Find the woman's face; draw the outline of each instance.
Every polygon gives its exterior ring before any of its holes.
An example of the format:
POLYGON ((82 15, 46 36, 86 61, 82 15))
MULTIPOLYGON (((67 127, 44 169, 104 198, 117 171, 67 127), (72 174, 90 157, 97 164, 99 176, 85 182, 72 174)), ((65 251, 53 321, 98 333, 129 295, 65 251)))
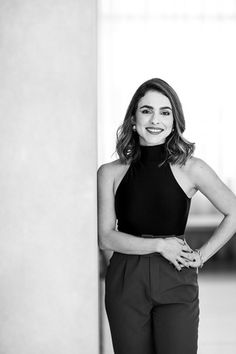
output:
POLYGON ((139 101, 137 109, 135 116, 135 121, 137 132, 139 136, 139 141, 140 145, 155 145, 159 144, 164 143, 168 135, 171 133, 173 125, 173 116, 171 104, 168 97, 157 91, 147 91, 146 93, 139 101))

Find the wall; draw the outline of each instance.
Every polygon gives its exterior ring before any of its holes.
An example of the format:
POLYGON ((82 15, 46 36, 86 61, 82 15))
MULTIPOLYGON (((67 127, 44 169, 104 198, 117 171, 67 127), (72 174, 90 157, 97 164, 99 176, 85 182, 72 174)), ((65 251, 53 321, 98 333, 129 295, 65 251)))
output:
POLYGON ((8 354, 69 353, 98 353, 97 258, 96 212, 96 1, 88 0, 0 0, 0 68, 1 72, 0 87, 0 242, 0 353, 8 354))

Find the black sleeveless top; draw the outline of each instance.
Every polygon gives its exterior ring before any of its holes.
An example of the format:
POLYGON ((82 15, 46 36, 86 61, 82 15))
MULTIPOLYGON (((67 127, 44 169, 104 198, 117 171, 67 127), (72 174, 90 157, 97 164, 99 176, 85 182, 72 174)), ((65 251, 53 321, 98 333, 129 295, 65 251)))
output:
POLYGON ((159 235, 180 235, 184 234, 190 207, 191 200, 185 193, 176 180, 168 162, 160 167, 157 165, 164 160, 165 154, 165 143, 152 146, 146 146, 140 145, 141 152, 141 156, 139 160, 131 163, 126 173, 118 187, 115 196, 115 210, 118 223, 117 226, 118 231, 127 233, 138 236, 142 234, 159 235))

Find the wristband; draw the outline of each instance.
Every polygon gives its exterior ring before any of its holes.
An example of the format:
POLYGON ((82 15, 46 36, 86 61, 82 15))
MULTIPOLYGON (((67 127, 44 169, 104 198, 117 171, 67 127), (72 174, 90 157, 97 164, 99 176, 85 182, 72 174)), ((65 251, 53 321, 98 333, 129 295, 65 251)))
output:
POLYGON ((199 267, 202 268, 204 264, 201 251, 199 249, 195 249, 195 250, 199 255, 200 259, 200 263, 201 262, 199 267))

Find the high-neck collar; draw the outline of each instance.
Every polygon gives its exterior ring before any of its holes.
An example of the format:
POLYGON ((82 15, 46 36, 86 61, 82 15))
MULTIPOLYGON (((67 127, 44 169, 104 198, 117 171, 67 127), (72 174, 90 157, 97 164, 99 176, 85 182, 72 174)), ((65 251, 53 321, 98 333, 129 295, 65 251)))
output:
POLYGON ((141 153, 140 160, 145 163, 150 163, 155 162, 159 163, 163 161, 164 161, 166 152, 165 147, 165 143, 161 143, 163 144, 154 145, 150 146, 152 145, 146 146, 148 145, 140 145, 140 151, 141 153))

